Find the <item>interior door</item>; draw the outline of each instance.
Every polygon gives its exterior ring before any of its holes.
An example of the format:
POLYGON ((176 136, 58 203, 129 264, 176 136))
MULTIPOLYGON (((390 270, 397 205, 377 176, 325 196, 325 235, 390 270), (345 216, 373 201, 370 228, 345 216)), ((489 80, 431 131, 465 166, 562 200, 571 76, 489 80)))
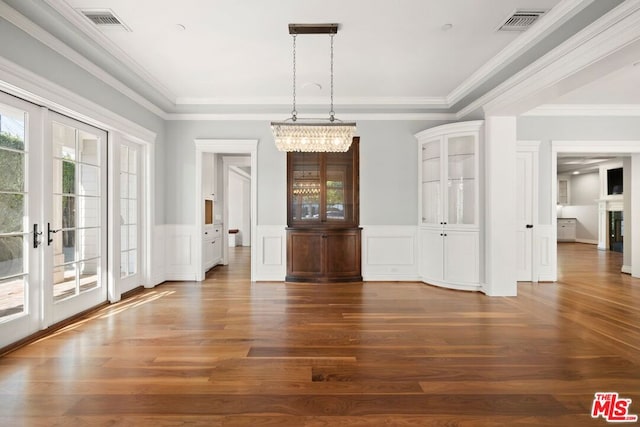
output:
POLYGON ((37 118, 41 114, 39 108, 31 104, 0 92, 0 348, 10 344, 35 332, 40 329, 42 317, 42 288, 41 250, 38 246, 41 238, 39 224, 41 158, 42 124, 37 118), (34 224, 38 227, 34 232, 34 224))
POLYGON ((45 316, 50 323, 55 323, 107 301, 107 235, 106 205, 107 195, 107 171, 106 162, 107 132, 55 113, 49 113, 48 125, 49 137, 44 152, 45 157, 43 173, 51 179, 45 179, 43 187, 45 194, 43 202, 45 214, 44 228, 46 245, 44 270, 46 297, 52 304, 44 306, 49 310, 45 316))
POLYGON ((533 200, 533 196, 534 152, 518 152, 517 154, 517 163, 516 167, 517 175, 516 207, 517 219, 516 231, 517 247, 517 262, 516 264, 518 281, 533 281, 533 214, 534 205, 533 200))

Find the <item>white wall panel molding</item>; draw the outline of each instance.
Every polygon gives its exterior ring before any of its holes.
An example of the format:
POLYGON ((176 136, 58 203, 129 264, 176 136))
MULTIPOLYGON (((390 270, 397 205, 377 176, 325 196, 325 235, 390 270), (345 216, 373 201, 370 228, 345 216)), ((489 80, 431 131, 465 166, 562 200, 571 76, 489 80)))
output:
POLYGON ((537 246, 539 251, 538 258, 539 266, 538 264, 539 281, 546 282, 552 282, 557 280, 557 271, 555 263, 555 258, 551 256, 556 250, 556 239, 554 231, 554 226, 550 225, 538 225, 537 230, 537 234, 539 242, 537 246))
POLYGON ((153 245, 150 249, 151 253, 152 264, 150 278, 150 282, 145 286, 151 288, 165 282, 166 247, 167 225, 157 225, 153 227, 153 232, 152 239, 153 245))
POLYGON ((164 226, 165 254, 164 266, 165 274, 165 280, 170 281, 196 281, 198 266, 195 255, 197 250, 196 245, 200 245, 201 241, 196 234, 196 228, 192 225, 183 225, 169 224, 164 226))
POLYGON ((284 281, 286 274, 286 225, 259 225, 255 231, 257 244, 256 253, 256 258, 257 264, 255 269, 256 273, 255 281, 284 281))
POLYGON ((417 236, 418 230, 416 226, 363 226, 362 241, 362 273, 364 281, 419 281, 418 266, 418 247, 417 236))

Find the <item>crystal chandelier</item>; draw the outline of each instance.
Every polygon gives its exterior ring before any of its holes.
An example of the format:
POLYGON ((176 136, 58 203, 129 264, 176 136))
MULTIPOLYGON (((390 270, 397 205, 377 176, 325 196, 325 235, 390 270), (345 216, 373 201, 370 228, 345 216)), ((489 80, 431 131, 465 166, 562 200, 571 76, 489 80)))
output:
POLYGON ((347 152, 350 146, 356 129, 356 122, 343 122, 335 118, 335 113, 333 107, 333 94, 334 80, 333 75, 334 37, 338 30, 338 24, 314 24, 310 25, 290 24, 289 31, 293 39, 293 106, 290 119, 283 122, 272 122, 271 126, 276 146, 280 151, 317 152, 347 152), (330 34, 331 80, 330 90, 331 102, 328 121, 315 120, 307 122, 302 122, 297 118, 296 103, 296 38, 298 34, 330 34))

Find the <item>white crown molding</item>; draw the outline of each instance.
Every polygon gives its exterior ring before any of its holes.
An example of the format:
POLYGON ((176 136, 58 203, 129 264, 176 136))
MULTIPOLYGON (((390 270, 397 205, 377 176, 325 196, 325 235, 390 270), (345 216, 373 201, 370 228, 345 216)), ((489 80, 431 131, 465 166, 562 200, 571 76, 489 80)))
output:
MULTIPOLYGON (((235 113, 228 114, 224 113, 168 113, 165 120, 180 121, 273 121, 282 120, 282 113, 257 113, 253 114, 235 113)), ((439 121, 456 120, 456 115, 452 113, 355 113, 340 115, 341 120, 360 120, 365 121, 369 120, 384 121, 439 121)), ((299 115, 298 119, 317 119, 318 117, 299 115)))
MULTIPOLYGON (((427 106, 444 108, 448 108, 449 106, 445 97, 336 97, 334 101, 334 105, 350 105, 369 106, 373 107, 380 106, 392 106, 396 105, 400 108, 408 106, 427 106)), ((210 106, 219 105, 291 105, 293 99, 289 97, 254 97, 250 98, 228 97, 204 98, 182 97, 176 99, 175 105, 206 105, 210 106)), ((298 96, 296 99, 296 105, 328 105, 328 97, 302 97, 298 96)))
POLYGON ((5 3, 0 0, 0 16, 50 48, 118 91, 151 112, 163 118, 166 113, 154 104, 124 84, 77 52, 36 24, 5 3))
POLYGON ((557 116, 563 117, 570 116, 582 116, 591 117, 596 116, 619 117, 636 117, 640 116, 640 104, 546 104, 538 107, 521 115, 524 116, 548 116, 552 117, 557 116))
POLYGON ((623 48, 640 39, 640 0, 629 0, 611 11, 542 57, 501 84, 459 111, 456 116, 460 119, 478 109, 483 108, 486 114, 502 110, 515 103, 538 92, 551 87, 564 79, 605 58, 611 54, 623 48))
POLYGON ((595 0, 563 0, 544 15, 530 28, 510 43, 452 91, 447 97, 447 102, 449 106, 453 105, 462 99, 474 90, 483 82, 503 67, 505 63, 508 63, 519 56, 543 37, 576 14, 595 0))
POLYGON ((52 110, 95 126, 105 130, 121 132, 136 142, 153 143, 156 139, 156 133, 149 130, 67 89, 55 84, 44 78, 0 56, 0 90, 4 91, 38 105, 46 107, 52 110))
POLYGON ((77 10, 72 7, 64 0, 43 0, 51 7, 102 47, 119 61, 128 67, 158 92, 164 96, 169 103, 174 103, 176 96, 156 78, 129 56, 99 30, 77 10))

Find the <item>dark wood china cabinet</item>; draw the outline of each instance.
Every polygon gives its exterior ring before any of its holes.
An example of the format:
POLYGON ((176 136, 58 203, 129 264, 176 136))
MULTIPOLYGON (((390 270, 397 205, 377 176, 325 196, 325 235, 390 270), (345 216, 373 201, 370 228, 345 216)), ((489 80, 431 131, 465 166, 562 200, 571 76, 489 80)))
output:
POLYGON ((295 282, 339 282, 362 281, 361 270, 361 229, 359 225, 359 138, 355 137, 349 150, 343 153, 329 153, 289 152, 287 156, 287 213, 288 217, 287 238, 287 270, 286 281, 295 282))

